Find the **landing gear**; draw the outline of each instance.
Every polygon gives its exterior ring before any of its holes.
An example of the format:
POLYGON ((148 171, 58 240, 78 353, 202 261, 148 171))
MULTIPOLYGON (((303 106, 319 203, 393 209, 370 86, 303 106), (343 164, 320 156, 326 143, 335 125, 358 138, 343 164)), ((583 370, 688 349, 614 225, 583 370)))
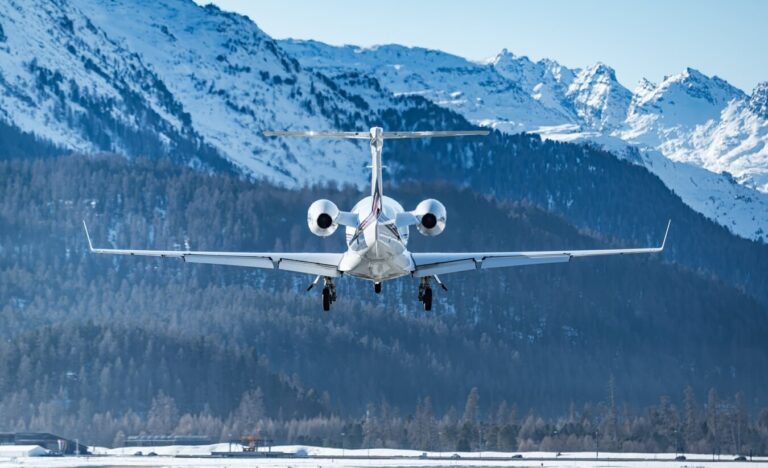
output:
POLYGON ((380 282, 375 282, 374 285, 374 290, 376 294, 380 294, 382 290, 382 283, 380 282))
POLYGON ((328 311, 330 310, 331 300, 331 295, 330 290, 328 287, 324 287, 322 293, 322 303, 323 309, 324 311, 328 311))
POLYGON ((420 302, 422 302, 425 311, 431 311, 432 305, 432 289, 430 286, 429 277, 422 277, 419 287, 419 292, 418 297, 420 302))
POLYGON ((324 277, 324 286, 322 292, 322 303, 324 311, 329 311, 332 303, 336 301, 336 290, 333 278, 329 277, 324 277))

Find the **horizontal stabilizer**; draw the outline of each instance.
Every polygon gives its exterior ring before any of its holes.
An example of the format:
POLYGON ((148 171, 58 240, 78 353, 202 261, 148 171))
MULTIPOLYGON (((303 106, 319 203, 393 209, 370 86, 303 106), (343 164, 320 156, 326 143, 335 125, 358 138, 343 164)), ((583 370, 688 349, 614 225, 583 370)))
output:
MULTIPOLYGON (((375 136, 371 132, 321 131, 265 131, 264 135, 270 137, 274 136, 289 137, 308 137, 331 138, 362 139, 370 139, 375 136)), ((424 138, 443 137, 476 136, 487 136, 490 131, 482 130, 469 130, 465 131, 425 131, 403 132, 382 132, 380 136, 384 139, 424 138)))
POLYGON ((384 132, 382 136, 386 139, 422 138, 443 137, 474 136, 487 136, 490 131, 482 130, 473 130, 469 131, 426 131, 404 132, 384 132))
POLYGON ((266 131, 262 134, 269 137, 273 136, 294 137, 309 137, 332 138, 364 139, 370 139, 371 137, 370 133, 366 132, 344 132, 322 131, 266 131))

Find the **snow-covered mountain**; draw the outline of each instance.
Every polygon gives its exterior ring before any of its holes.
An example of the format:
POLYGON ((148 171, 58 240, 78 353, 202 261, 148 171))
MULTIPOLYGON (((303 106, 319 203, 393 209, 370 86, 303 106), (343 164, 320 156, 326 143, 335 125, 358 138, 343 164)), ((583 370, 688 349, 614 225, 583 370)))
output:
POLYGON ((759 85, 751 97, 717 77, 709 77, 691 67, 657 85, 644 79, 633 92, 619 82, 613 69, 601 63, 582 69, 570 69, 550 60, 533 61, 505 50, 489 60, 474 62, 440 51, 391 45, 366 48, 351 46, 336 47, 314 41, 289 40, 280 41, 280 45, 306 66, 334 77, 354 71, 374 76, 394 94, 418 94, 459 113, 474 123, 509 133, 534 132, 550 139, 597 144, 620 155, 625 155, 655 173, 691 207, 746 238, 768 240, 768 89, 768 84, 759 85))
POLYGON ((750 97, 723 81, 689 69, 656 85, 645 81, 632 93, 617 81, 615 72, 605 64, 572 70, 551 60, 533 61, 505 50, 487 61, 475 62, 440 51, 391 45, 368 48, 331 46, 313 41, 275 41, 245 17, 185 0, 138 1, 134 0, 10 0, 0 3, 0 120, 65 148, 86 152, 111 151, 131 156, 166 155, 189 164, 215 165, 230 162, 242 170, 290 187, 331 180, 343 183, 364 182, 367 162, 358 143, 338 140, 272 139, 263 137, 262 129, 360 129, 382 120, 382 116, 418 108, 418 100, 402 96, 418 95, 477 124, 509 133, 534 132, 551 139, 599 144, 652 170, 690 206, 742 236, 768 240, 768 136, 768 84, 760 85, 750 97))
POLYGON ((504 48, 501 53, 487 62, 498 73, 505 78, 517 84, 535 100, 545 107, 558 113, 562 116, 561 120, 576 122, 577 118, 576 110, 570 101, 563 99, 569 87, 574 80, 577 72, 550 60, 542 60, 538 62, 533 62, 526 56, 518 57, 504 48))
POLYGON ((0 45, 0 118, 57 144, 80 151, 108 150, 122 151, 128 144, 127 131, 151 123, 164 132, 157 137, 169 144, 170 137, 183 138, 189 130, 187 116, 153 71, 147 68, 139 55, 128 53, 106 37, 105 33, 66 2, 35 2, 10 0, 0 5, 0 19, 2 30, 0 45), (99 121, 93 120, 89 111, 99 107, 110 110, 108 115, 102 115, 99 121))
POLYGON ((363 72, 374 77, 395 95, 405 94, 422 96, 441 106, 454 110, 470 120, 513 132, 533 131, 541 126, 557 125, 567 118, 559 109, 548 106, 531 96, 531 90, 524 89, 523 84, 507 78, 490 66, 482 66, 463 58, 440 51, 420 48, 411 48, 398 45, 385 45, 366 49, 352 46, 336 47, 314 41, 281 41, 280 45, 287 51, 298 58, 303 66, 320 71, 332 78, 340 77, 351 72, 363 72))
MULTIPOLYGON (((211 7, 200 7, 191 1, 163 0, 154 2, 81 0, 10 0, 0 5, 3 40, 0 45, 0 119, 65 147, 80 151, 111 151, 138 156, 162 147, 169 153, 176 147, 208 145, 213 153, 253 173, 289 187, 331 179, 348 183, 359 180, 368 161, 348 155, 359 153, 359 148, 352 142, 270 139, 260 133, 267 128, 286 129, 301 124, 302 128, 365 127, 370 105, 346 94, 326 78, 305 70, 248 18, 211 7)), ((384 93, 379 108, 390 104, 391 96, 384 93)))
POLYGON ((694 164, 714 172, 727 172, 734 176, 739 183, 768 193, 768 118, 764 109, 768 84, 764 83, 757 87, 751 97, 717 78, 708 79, 698 72, 690 69, 683 73, 669 78, 645 95, 636 95, 629 112, 625 129, 619 136, 627 142, 655 148, 672 160, 694 164))
POLYGON ((618 83, 614 69, 600 63, 579 72, 567 90, 565 96, 573 103, 584 127, 604 132, 608 132, 619 126, 629 107, 632 97, 630 92, 618 83))
POLYGON ((668 142, 671 137, 663 132, 671 132, 682 137, 698 126, 719 119, 721 111, 733 100, 745 100, 746 94, 717 77, 708 77, 696 70, 689 68, 682 73, 667 77, 656 87, 645 80, 635 92, 631 105, 625 115, 627 128, 624 139, 635 139, 649 146, 656 147, 668 142))

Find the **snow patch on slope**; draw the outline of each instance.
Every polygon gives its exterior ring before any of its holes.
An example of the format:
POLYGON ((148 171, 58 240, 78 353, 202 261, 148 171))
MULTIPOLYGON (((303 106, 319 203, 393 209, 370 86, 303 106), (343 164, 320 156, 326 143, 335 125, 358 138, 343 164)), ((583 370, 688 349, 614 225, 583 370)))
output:
POLYGON ((536 130, 539 126, 560 124, 565 116, 561 111, 545 105, 539 100, 535 99, 520 84, 498 72, 491 63, 479 64, 442 51, 420 48, 413 48, 396 45, 385 45, 368 48, 353 46, 336 47, 314 41, 284 40, 279 44, 299 60, 304 66, 318 70, 334 78, 350 72, 356 72, 375 77, 382 85, 395 95, 417 95, 425 97, 436 104, 455 111, 472 121, 513 133, 536 130))
POLYGON ((72 0, 97 24, 126 48, 139 54, 164 80, 173 94, 190 114, 193 125, 209 143, 246 170, 288 186, 329 180, 359 183, 366 163, 358 154, 361 150, 354 142, 340 140, 279 139, 263 137, 262 132, 268 129, 302 129, 327 130, 332 128, 328 115, 347 117, 345 124, 352 128, 362 128, 363 122, 359 105, 344 98, 319 77, 305 71, 268 36, 246 17, 222 11, 213 6, 199 7, 190 1, 162 0, 147 3, 128 0, 105 2, 98 0, 72 0))

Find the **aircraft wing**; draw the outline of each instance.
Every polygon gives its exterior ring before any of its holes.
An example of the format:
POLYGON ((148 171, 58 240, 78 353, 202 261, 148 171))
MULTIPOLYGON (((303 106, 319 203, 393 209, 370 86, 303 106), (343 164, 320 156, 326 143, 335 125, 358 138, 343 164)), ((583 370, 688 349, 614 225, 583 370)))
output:
POLYGON ((487 252, 447 253, 413 253, 412 257, 415 265, 413 276, 421 277, 473 270, 568 262, 575 257, 652 253, 659 253, 664 249, 671 221, 667 225, 662 244, 658 247, 621 249, 554 251, 487 252))
POLYGON ((288 271, 332 277, 340 276, 338 266, 343 254, 339 253, 267 253, 233 252, 181 251, 116 249, 94 248, 91 241, 85 222, 83 222, 90 251, 94 253, 139 256, 151 256, 158 257, 179 258, 188 263, 194 263, 238 266, 288 271))

